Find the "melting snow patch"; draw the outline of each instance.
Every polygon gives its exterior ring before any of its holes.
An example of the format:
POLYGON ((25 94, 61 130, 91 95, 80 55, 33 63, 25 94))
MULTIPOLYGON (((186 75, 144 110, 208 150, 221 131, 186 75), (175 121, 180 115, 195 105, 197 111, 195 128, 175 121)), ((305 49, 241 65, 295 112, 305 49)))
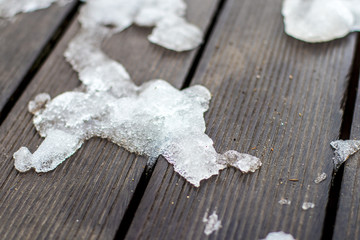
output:
POLYGON ((206 212, 204 217, 203 218, 203 222, 206 223, 205 229, 204 232, 207 235, 209 235, 216 231, 218 231, 222 226, 221 227, 221 222, 222 221, 218 220, 218 217, 215 211, 208 217, 208 212, 206 212))
POLYGON ((284 0, 283 4, 282 13, 284 17, 285 28, 285 32, 289 35, 301 40, 308 42, 321 42, 328 41, 346 36, 349 32, 356 31, 360 31, 360 0, 284 0))
POLYGON ((318 174, 318 177, 313 181, 317 184, 318 184, 323 181, 327 178, 327 174, 323 172, 324 173, 318 174))
POLYGON ((308 209, 316 207, 315 206, 315 204, 310 202, 304 202, 302 205, 302 209, 304 210, 308 210, 308 209))
POLYGON ((334 164, 334 168, 337 170, 341 165, 343 163, 352 155, 358 151, 360 150, 360 140, 338 140, 330 143, 331 147, 335 148, 335 156, 333 159, 334 164))
POLYGON ((47 8, 53 3, 57 2, 61 5, 67 4, 68 3, 72 1, 70 0, 0 0, 0 17, 5 18, 10 18, 14 16, 19 13, 22 13, 35 11, 41 9, 47 8))
POLYGON ((83 91, 77 90, 63 93, 51 100, 49 95, 42 93, 29 103, 29 111, 34 114, 33 122, 40 135, 46 139, 33 154, 25 147, 20 148, 14 155, 16 169, 23 172, 33 168, 38 172, 46 172, 52 170, 78 150, 85 140, 95 137, 105 138, 132 152, 149 157, 150 162, 162 155, 174 166, 174 170, 195 186, 199 186, 201 181, 219 173, 219 171, 229 166, 237 168, 243 172, 253 172, 261 166, 260 160, 256 157, 231 150, 219 155, 213 147, 213 141, 204 133, 206 128, 203 114, 208 108, 211 96, 209 91, 203 86, 195 86, 179 91, 164 80, 152 80, 140 86, 135 85, 124 67, 119 63, 109 58, 100 48, 104 39, 132 24, 135 18, 144 25, 160 27, 171 19, 176 18, 182 23, 169 24, 165 29, 173 37, 165 36, 162 43, 170 41, 176 50, 194 48, 193 34, 188 35, 184 29, 178 29, 187 22, 181 18, 184 14, 185 4, 180 0, 149 0, 141 1, 108 0, 104 1, 88 0, 79 17, 82 28, 69 45, 65 53, 66 58, 78 73, 83 85, 83 91))
POLYGON ((264 240, 295 240, 295 238, 290 234, 288 234, 282 231, 278 232, 272 232, 267 235, 265 239, 261 239, 264 240))

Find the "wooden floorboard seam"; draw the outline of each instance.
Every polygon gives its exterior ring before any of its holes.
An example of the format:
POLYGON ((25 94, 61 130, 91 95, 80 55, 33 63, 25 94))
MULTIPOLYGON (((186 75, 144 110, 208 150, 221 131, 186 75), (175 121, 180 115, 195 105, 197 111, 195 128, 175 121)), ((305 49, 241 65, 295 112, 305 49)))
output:
POLYGON ((1 125, 22 94, 26 89, 29 84, 46 61, 58 43, 62 38, 62 37, 76 17, 77 12, 81 3, 80 1, 77 1, 75 6, 68 14, 57 30, 49 40, 43 48, 30 68, 25 75, 15 91, 11 95, 0 113, 0 125, 1 125))
MULTIPOLYGON (((360 34, 357 34, 356 46, 355 53, 353 61, 351 68, 351 72, 346 92, 344 94, 344 102, 343 108, 344 112, 341 126, 339 135, 339 139, 347 140, 350 138, 354 115, 357 96, 357 90, 359 82, 360 72, 360 34)), ((341 188, 344 176, 344 168, 345 164, 343 164, 336 173, 335 170, 332 175, 332 181, 331 186, 329 192, 328 202, 327 204, 325 218, 322 231, 322 240, 333 239, 334 232, 337 214, 339 207, 339 203, 341 195, 341 188)))

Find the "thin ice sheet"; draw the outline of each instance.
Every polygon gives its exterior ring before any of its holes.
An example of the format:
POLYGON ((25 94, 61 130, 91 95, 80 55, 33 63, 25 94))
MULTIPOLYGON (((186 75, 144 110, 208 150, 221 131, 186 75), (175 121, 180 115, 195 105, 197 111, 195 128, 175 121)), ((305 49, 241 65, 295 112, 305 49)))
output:
POLYGON ((360 31, 360 0, 284 0, 282 11, 282 15, 284 16, 285 32, 289 35, 300 40, 308 42, 323 42, 346 36, 349 33, 353 31, 360 31))

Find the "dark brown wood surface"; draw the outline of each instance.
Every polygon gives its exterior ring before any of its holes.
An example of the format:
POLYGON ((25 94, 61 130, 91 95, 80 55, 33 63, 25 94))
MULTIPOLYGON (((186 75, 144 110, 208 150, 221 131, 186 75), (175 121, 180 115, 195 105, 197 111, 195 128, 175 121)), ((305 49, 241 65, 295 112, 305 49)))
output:
POLYGON ((10 21, 8 20, 0 19, 0 70, 0 115, 1 117, 4 106, 14 99, 10 99, 19 87, 22 82, 27 81, 26 77, 39 66, 37 65, 45 51, 50 51, 45 47, 50 44, 51 40, 55 38, 57 33, 61 30, 59 28, 77 4, 75 1, 61 7, 54 3, 50 8, 28 13, 20 14, 10 21))
MULTIPOLYGON (((32 171, 25 173, 19 173, 14 169, 12 155, 16 151, 22 146, 27 146, 33 152, 42 141, 36 132, 32 124, 32 116, 27 111, 27 104, 33 97, 42 92, 47 92, 53 97, 70 90, 80 85, 77 75, 65 61, 63 57, 63 53, 68 43, 79 29, 79 24, 75 21, 35 77, 31 82, 3 123, 0 128, 1 169, 0 182, 0 234, 2 239, 112 239, 117 231, 123 216, 146 165, 146 159, 140 158, 105 140, 99 139, 92 139, 84 144, 79 151, 50 173, 37 174, 32 171)), ((178 87, 182 86, 198 50, 182 53, 175 53, 149 43, 146 38, 150 30, 136 27, 132 27, 108 40, 104 45, 104 50, 112 57, 122 62, 138 85, 153 78, 163 78, 178 87)), ((205 30, 209 24, 219 2, 210 0, 193 0, 188 2, 188 19, 205 30)))
MULTIPOLYGON (((334 239, 360 239, 360 231, 359 227, 360 219, 360 154, 356 152, 356 154, 350 157, 345 164, 344 173, 341 186, 339 205, 337 213, 334 234, 334 239)), ((358 89, 357 98, 355 105, 355 109, 351 132, 351 136, 350 139, 360 139, 360 92, 358 89)))
POLYGON ((284 34, 281 13, 281 0, 272 1, 252 0, 228 0, 216 26, 194 78, 191 84, 203 84, 211 90, 213 97, 209 110, 206 114, 207 132, 214 141, 216 149, 221 152, 231 149, 256 155, 262 159, 263 165, 260 170, 252 174, 244 175, 234 169, 223 170, 219 176, 202 182, 199 188, 193 187, 173 171, 172 166, 162 159, 157 164, 128 233, 127 239, 205 239, 203 217, 207 211, 211 214, 215 210, 222 223, 222 228, 217 232, 210 235, 209 239, 263 239, 269 232, 280 231, 290 233, 297 239, 320 239, 322 232, 333 166, 332 160, 333 152, 329 145, 331 141, 338 138, 343 114, 341 106, 355 49, 356 35, 352 34, 343 39, 321 44, 307 44, 294 39, 284 34), (324 171, 329 177, 318 185, 314 183, 315 178, 324 171), (302 202, 314 202, 315 208, 306 211, 302 210, 302 202), (291 206, 278 204, 281 197, 291 200, 291 206))

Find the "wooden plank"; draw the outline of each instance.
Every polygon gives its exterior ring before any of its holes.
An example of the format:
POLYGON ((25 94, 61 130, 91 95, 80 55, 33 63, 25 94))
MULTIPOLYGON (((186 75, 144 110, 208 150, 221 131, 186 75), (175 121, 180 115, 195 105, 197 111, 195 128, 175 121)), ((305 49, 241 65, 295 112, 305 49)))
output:
MULTIPOLYGON (((31 172, 20 174, 14 169, 11 155, 21 146, 26 145, 33 152, 42 141, 36 132, 31 122, 31 114, 27 113, 27 104, 37 93, 48 92, 53 97, 65 91, 71 90, 80 84, 75 73, 64 59, 63 53, 68 43, 79 30, 79 24, 74 22, 47 61, 30 84, 10 113, 0 128, 1 169, 0 182, 0 235, 5 239, 112 239, 115 235, 135 189, 144 170, 146 160, 129 153, 105 140, 97 139, 91 139, 73 156, 50 173, 38 174, 31 172)), ((160 77, 168 80, 177 87, 181 86, 195 57, 197 50, 184 53, 175 53, 149 43, 146 38, 150 30, 142 28, 132 27, 104 43, 104 49, 113 57, 121 61, 127 68, 138 84, 156 77, 160 77)), ((202 28, 206 29, 218 3, 211 0, 190 0, 188 4, 188 19, 202 28)))
POLYGON ((29 13, 20 14, 16 16, 14 22, 2 20, 0 27, 0 42, 1 46, 0 51, 0 114, 1 118, 6 116, 2 116, 5 105, 12 100, 11 98, 27 75, 36 68, 40 57, 45 54, 44 51, 49 51, 46 47, 51 41, 59 30, 59 28, 66 19, 68 15, 72 12, 77 5, 76 0, 62 7, 58 5, 54 4, 49 8, 29 13))
MULTIPOLYGON (((360 156, 359 152, 354 155, 345 163, 344 173, 341 186, 340 196, 335 226, 333 239, 360 239, 360 230, 358 224, 360 221, 360 194, 359 190, 360 184, 360 164, 359 162, 360 156)), ((360 88, 357 91, 357 96, 355 104, 355 109, 351 131, 351 135, 350 139, 360 139, 360 88)))
POLYGON ((280 231, 290 233, 297 239, 320 239, 323 225, 331 177, 316 185, 314 181, 318 174, 324 172, 330 177, 333 169, 332 157, 333 152, 329 145, 330 141, 338 137, 342 118, 341 101, 346 89, 347 77, 352 61, 355 44, 355 35, 353 34, 343 39, 321 44, 307 44, 284 35, 281 13, 281 0, 272 1, 252 0, 228 0, 194 78, 192 84, 203 84, 211 90, 213 97, 209 111, 205 114, 208 135, 214 140, 216 149, 220 152, 232 149, 253 154, 262 159, 263 165, 260 170, 252 174, 244 175, 234 169, 223 170, 219 176, 203 181, 200 188, 195 188, 174 172, 172 166, 162 160, 157 164, 128 233, 127 239, 205 239, 203 217, 208 210, 210 215, 215 210, 222 223, 222 228, 216 233, 211 234, 209 239, 263 239, 269 232, 280 231), (304 201, 315 203, 315 208, 307 211, 301 210, 304 201), (281 197, 292 201, 290 206, 278 204, 281 197), (292 182, 288 179, 299 179, 292 182))

